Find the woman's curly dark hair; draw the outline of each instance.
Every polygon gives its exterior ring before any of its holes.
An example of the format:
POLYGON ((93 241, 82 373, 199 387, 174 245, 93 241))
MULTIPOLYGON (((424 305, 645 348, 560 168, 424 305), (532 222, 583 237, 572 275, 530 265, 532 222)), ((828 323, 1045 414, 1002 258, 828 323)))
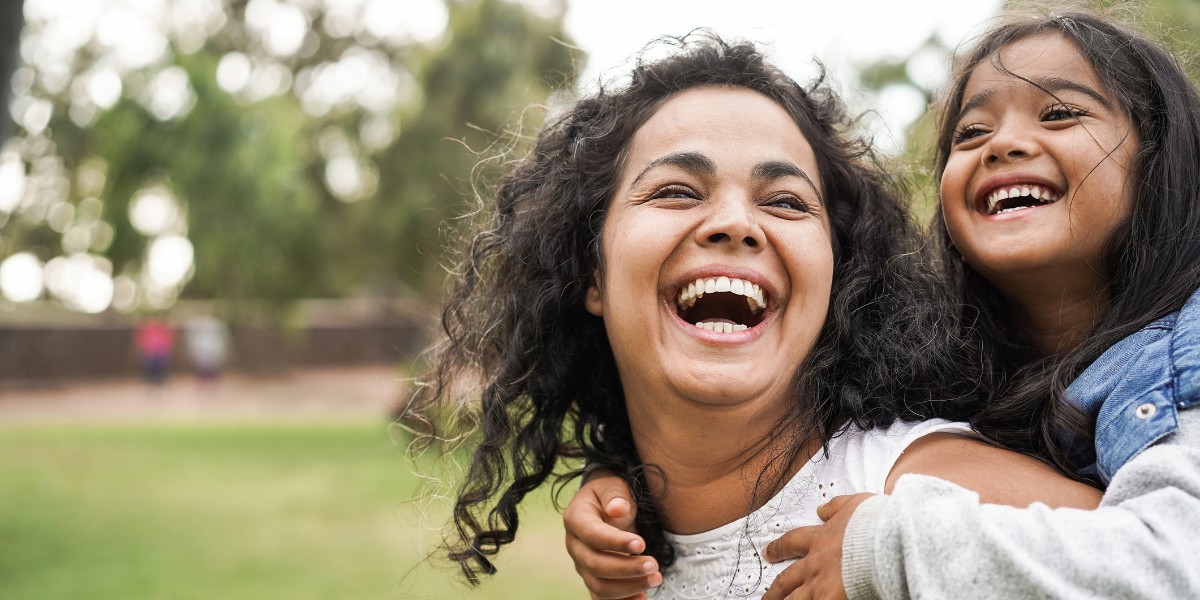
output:
POLYGON ((965 261, 952 242, 940 213, 934 218, 933 232, 950 287, 961 291, 960 305, 967 311, 958 318, 976 322, 983 354, 981 389, 991 395, 971 424, 989 439, 1005 447, 1048 460, 1068 474, 1094 462, 1093 416, 1080 413, 1066 397, 1067 386, 1112 345, 1166 314, 1179 310, 1200 284, 1200 146, 1200 93, 1170 50, 1109 16, 1073 9, 1055 13, 1047 6, 1022 9, 1003 16, 960 58, 944 96, 939 118, 935 175, 939 181, 946 166, 968 78, 976 66, 987 61, 1007 73, 998 53, 1004 46, 1043 33, 1060 34, 1071 41, 1092 66, 1103 84, 1129 118, 1136 133, 1122 143, 1138 145, 1130 177, 1134 196, 1132 215, 1109 235, 1106 259, 1108 308, 1078 347, 1058 353, 1043 353, 1014 316, 1012 307, 998 289, 965 261))
MULTIPOLYGON (((650 553, 666 567, 673 558, 642 477, 645 468, 633 443, 620 381, 602 321, 584 310, 585 293, 600 265, 599 240, 609 202, 615 192, 627 146, 637 129, 674 93, 702 86, 733 86, 757 91, 774 100, 789 113, 815 152, 834 241, 834 272, 829 315, 813 351, 793 375, 795 400, 774 430, 792 449, 771 460, 778 465, 794 464, 802 441, 818 437, 825 443, 849 421, 865 428, 933 416, 964 418, 974 410, 974 389, 958 388, 978 351, 958 342, 950 308, 933 292, 936 282, 919 253, 914 227, 866 142, 848 136, 853 123, 822 77, 806 89, 774 67, 750 44, 730 44, 704 32, 659 41, 674 47, 670 57, 637 64, 628 83, 582 100, 540 132, 534 150, 499 181, 487 227, 473 237, 455 274, 454 287, 442 313, 445 336, 426 384, 409 405, 406 420, 423 422, 465 379, 479 383, 478 442, 454 506, 450 553, 472 584, 495 570, 490 558, 514 538, 518 524, 517 506, 527 494, 552 477, 560 458, 581 458, 609 466, 627 478, 638 504, 638 527, 650 553)), ((560 483, 580 474, 577 468, 559 476, 560 483)))

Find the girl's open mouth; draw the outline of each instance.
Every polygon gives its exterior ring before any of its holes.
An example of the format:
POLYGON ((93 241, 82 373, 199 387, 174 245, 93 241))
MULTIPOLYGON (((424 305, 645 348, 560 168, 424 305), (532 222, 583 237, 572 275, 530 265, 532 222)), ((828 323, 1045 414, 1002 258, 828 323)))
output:
POLYGON ((1014 212, 1057 202, 1062 195, 1045 186, 1033 184, 1017 184, 998 188, 986 196, 983 208, 988 215, 994 215, 1014 212))
POLYGON ((762 322, 767 299, 765 291, 758 285, 736 277, 719 276, 696 279, 681 288, 676 298, 676 306, 679 317, 688 323, 710 332, 729 333, 744 331, 762 322))

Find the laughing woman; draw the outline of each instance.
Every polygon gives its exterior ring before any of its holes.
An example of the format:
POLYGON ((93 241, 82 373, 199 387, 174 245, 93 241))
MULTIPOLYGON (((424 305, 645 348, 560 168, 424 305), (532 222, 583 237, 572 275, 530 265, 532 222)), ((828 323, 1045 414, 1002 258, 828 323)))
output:
POLYGON ((972 390, 945 389, 940 382, 969 381, 958 369, 971 362, 921 272, 908 221, 865 145, 844 137, 844 114, 835 96, 817 84, 806 90, 765 62, 755 48, 702 37, 680 40, 671 57, 637 65, 627 85, 584 99, 539 134, 534 150, 498 183, 489 225, 471 242, 442 319, 447 338, 424 393, 413 401, 407 419, 418 422, 451 397, 462 381, 480 381, 478 443, 455 503, 449 551, 472 583, 495 570, 490 559, 518 531, 517 506, 527 494, 553 476, 561 458, 581 458, 611 466, 628 481, 638 502, 638 528, 665 575, 656 597, 759 597, 783 564, 766 564, 758 554, 781 531, 817 521, 815 507, 834 494, 886 491, 900 474, 918 471, 970 486, 992 501, 1094 507, 1097 491, 1059 476, 1039 462, 981 444, 963 424, 934 417, 962 417, 976 408, 972 390), (1007 464, 1018 475, 993 490, 988 485, 1007 464), (970 466, 983 459, 995 465, 983 481, 970 466))

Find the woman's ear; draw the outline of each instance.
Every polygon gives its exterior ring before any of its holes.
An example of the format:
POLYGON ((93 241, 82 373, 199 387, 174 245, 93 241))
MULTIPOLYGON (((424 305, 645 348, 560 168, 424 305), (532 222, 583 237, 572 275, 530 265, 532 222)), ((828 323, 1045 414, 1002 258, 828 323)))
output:
POLYGON ((595 316, 602 317, 603 313, 602 293, 599 287, 599 279, 600 277, 598 272, 593 272, 591 283, 586 291, 585 304, 587 311, 595 316))

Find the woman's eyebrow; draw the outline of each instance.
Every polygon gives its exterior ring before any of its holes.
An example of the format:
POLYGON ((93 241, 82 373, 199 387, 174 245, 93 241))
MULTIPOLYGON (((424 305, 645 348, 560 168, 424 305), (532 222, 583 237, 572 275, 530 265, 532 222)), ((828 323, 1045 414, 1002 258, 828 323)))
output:
POLYGON ((708 157, 698 152, 679 152, 657 158, 644 168, 633 181, 631 185, 636 185, 648 172, 657 167, 664 166, 675 166, 687 171, 703 175, 713 175, 716 171, 716 164, 708 157))
MULTIPOLYGON (((636 185, 645 175, 656 167, 665 166, 673 166, 702 175, 713 175, 717 171, 715 162, 700 152, 679 152, 657 158, 644 168, 633 181, 631 185, 636 185)), ((755 165, 751 174, 753 178, 761 180, 772 180, 787 177, 796 177, 802 179, 820 195, 819 189, 812 178, 801 168, 790 162, 789 161, 766 161, 755 165)))
POLYGON ((769 181, 789 177, 796 177, 805 181, 813 190, 817 195, 819 199, 823 199, 820 191, 812 178, 802 169, 793 163, 786 161, 767 161, 755 165, 752 171, 752 177, 758 180, 769 181))

